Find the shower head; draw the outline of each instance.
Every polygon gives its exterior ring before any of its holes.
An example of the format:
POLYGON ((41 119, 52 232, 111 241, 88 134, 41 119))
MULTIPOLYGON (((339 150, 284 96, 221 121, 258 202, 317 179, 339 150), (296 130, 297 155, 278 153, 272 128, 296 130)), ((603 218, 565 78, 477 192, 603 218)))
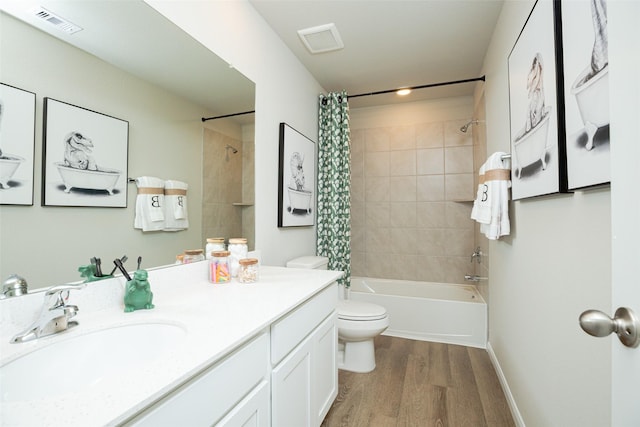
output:
POLYGON ((477 124, 484 121, 481 121, 476 119, 472 119, 460 128, 460 131, 464 133, 466 133, 471 125, 477 124))
POLYGON ((225 148, 227 150, 231 149, 233 154, 239 153, 238 152, 238 150, 232 146, 228 144, 227 144, 225 148))

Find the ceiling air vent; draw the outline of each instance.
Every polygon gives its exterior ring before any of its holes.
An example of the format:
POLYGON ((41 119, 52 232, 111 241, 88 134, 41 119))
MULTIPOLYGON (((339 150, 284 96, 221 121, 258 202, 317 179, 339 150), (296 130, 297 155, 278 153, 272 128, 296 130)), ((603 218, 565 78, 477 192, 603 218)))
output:
POLYGON ((33 14, 38 18, 45 21, 54 26, 58 29, 68 34, 73 34, 84 29, 59 16, 41 7, 33 8, 33 14))
POLYGON ((338 50, 344 48, 344 45, 336 27, 333 23, 323 25, 301 30, 298 30, 298 34, 301 39, 309 51, 314 54, 338 50))

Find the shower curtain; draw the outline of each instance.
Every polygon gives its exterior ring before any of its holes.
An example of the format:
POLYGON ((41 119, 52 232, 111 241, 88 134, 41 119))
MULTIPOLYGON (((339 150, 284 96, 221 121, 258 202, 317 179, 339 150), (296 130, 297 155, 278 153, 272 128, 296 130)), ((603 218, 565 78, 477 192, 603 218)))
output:
POLYGON ((338 282, 348 287, 350 283, 351 261, 350 236, 350 146, 348 104, 346 91, 331 93, 319 97, 318 173, 317 177, 318 189, 317 214, 317 255, 329 257, 328 268, 332 270, 341 270, 345 274, 338 282))

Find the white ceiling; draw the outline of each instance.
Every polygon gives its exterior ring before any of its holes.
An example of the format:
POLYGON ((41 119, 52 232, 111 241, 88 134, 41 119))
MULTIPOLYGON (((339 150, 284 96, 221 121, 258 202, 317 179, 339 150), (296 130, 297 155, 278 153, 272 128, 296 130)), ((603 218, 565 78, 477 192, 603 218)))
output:
MULTIPOLYGON (((0 0, 0 9, 9 14, 47 33, 87 52, 127 72, 185 98, 207 109, 215 115, 222 115, 254 110, 255 84, 248 79, 141 0, 0 0), (39 6, 43 7, 54 14, 84 29, 70 36, 49 23, 34 16, 32 10, 39 6)), ((246 120, 253 120, 253 115, 249 115, 246 120)))
MULTIPOLYGON (((248 0, 258 12, 327 91, 346 90, 350 95, 480 77, 482 62, 504 0, 248 0), (334 22, 346 47, 342 50, 311 55, 297 35, 297 30, 334 22)), ((254 84, 139 0, 118 1, 108 0, 0 0, 0 9, 101 58, 127 71, 184 96, 220 115, 253 110, 254 84), (29 15, 30 8, 39 4, 85 29, 70 36, 29 15)), ((350 107, 357 107, 473 94, 476 83, 461 84, 417 90, 407 97, 401 98, 394 94, 351 98, 350 107)))
MULTIPOLYGON (((327 91, 345 90, 351 95, 387 90, 407 86, 417 86, 480 77, 482 63, 504 0, 255 0, 248 0, 258 12, 327 91), (335 23, 345 46, 342 50, 317 54, 308 53, 296 31, 329 23, 335 23)), ((455 96, 472 95, 476 82, 417 90, 402 101, 455 96)), ((393 94, 352 98, 349 106, 354 107, 392 103, 399 97, 393 94)))

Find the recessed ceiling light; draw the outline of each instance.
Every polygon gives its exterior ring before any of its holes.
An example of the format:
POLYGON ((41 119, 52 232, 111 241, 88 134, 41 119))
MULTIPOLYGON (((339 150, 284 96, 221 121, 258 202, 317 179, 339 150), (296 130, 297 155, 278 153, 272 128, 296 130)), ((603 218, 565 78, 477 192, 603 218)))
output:
POLYGON ((405 96, 411 93, 411 89, 405 88, 403 89, 399 89, 396 93, 401 96, 405 96))
POLYGON ((344 48, 344 45, 336 27, 334 23, 327 24, 300 30, 298 30, 298 34, 304 44, 309 51, 314 54, 338 50, 344 48))

